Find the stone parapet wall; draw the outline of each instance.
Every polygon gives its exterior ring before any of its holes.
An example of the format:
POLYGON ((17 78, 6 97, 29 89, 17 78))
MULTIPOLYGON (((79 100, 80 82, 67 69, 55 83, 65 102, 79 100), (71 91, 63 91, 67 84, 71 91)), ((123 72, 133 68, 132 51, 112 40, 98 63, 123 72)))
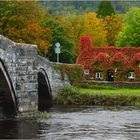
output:
POLYGON ((48 61, 48 60, 37 55, 37 47, 36 45, 20 43, 16 43, 12 41, 1 35, 0 36, 0 61, 4 68, 9 80, 7 83, 11 83, 12 88, 9 90, 12 90, 15 95, 16 100, 17 104, 17 111, 21 112, 32 111, 37 111, 38 109, 38 73, 41 72, 44 76, 50 89, 52 95, 55 96, 59 87, 64 85, 70 83, 67 75, 66 74, 62 80, 62 78, 60 70, 54 70, 52 66, 52 63, 48 61))
POLYGON ((70 82, 67 75, 65 73, 64 79, 62 79, 62 74, 60 69, 57 69, 57 70, 53 68, 53 64, 54 66, 55 64, 60 65, 62 64, 56 64, 58 63, 51 62, 45 58, 38 56, 38 69, 43 68, 46 72, 48 77, 52 92, 52 94, 54 97, 57 93, 58 88, 66 84, 70 84, 70 82))
POLYGON ((38 96, 37 91, 38 93, 37 72, 37 65, 36 61, 37 57, 37 49, 36 45, 32 45, 19 43, 16 43, 2 36, 0 36, 0 58, 2 62, 3 63, 8 75, 10 78, 14 91, 17 101, 17 109, 18 111, 22 111, 37 110, 37 104, 38 96))

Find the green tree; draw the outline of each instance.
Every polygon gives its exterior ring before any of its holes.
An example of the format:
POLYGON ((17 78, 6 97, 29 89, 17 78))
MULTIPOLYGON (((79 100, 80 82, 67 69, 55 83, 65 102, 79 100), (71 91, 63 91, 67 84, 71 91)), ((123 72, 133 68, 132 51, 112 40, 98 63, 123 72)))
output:
POLYGON ((74 44, 73 46, 73 41, 68 38, 67 38, 65 29, 62 23, 61 25, 56 19, 52 18, 46 18, 48 19, 44 19, 42 22, 43 25, 48 28, 49 27, 52 31, 52 46, 48 51, 48 56, 49 60, 54 61, 52 62, 56 62, 55 46, 55 43, 58 42, 61 44, 61 51, 60 58, 60 62, 69 63, 74 63, 74 59, 73 48, 74 44))
POLYGON ((81 34, 82 34, 83 26, 84 15, 73 14, 69 14, 64 17, 64 18, 66 22, 67 22, 69 26, 68 25, 69 29, 68 27, 67 30, 70 40, 71 38, 74 42, 74 52, 76 56, 76 58, 79 54, 80 49, 79 46, 79 42, 81 34))
POLYGON ((97 17, 101 18, 100 17, 110 16, 116 13, 115 12, 115 11, 111 3, 111 1, 101 1, 99 7, 98 6, 97 17))
POLYGON ((122 47, 125 46, 136 46, 136 47, 140 46, 140 8, 131 8, 127 13, 125 18, 125 22, 122 30, 118 35, 116 43, 116 46, 122 47))
POLYGON ((110 46, 114 46, 115 44, 116 38, 119 32, 121 31, 122 27, 123 15, 119 14, 120 15, 107 16, 103 18, 103 21, 105 25, 105 29, 107 32, 107 44, 110 46))

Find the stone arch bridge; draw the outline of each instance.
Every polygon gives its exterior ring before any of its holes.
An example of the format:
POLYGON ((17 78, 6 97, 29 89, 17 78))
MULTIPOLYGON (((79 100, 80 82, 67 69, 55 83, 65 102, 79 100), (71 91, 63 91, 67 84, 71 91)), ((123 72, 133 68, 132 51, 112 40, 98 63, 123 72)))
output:
POLYGON ((46 59, 41 57, 37 55, 37 47, 36 45, 17 43, 14 42, 1 35, 0 36, 0 106, 10 108, 9 111, 16 111, 21 112, 41 110, 44 107, 48 105, 52 98, 56 93, 57 87, 61 86, 67 83, 70 83, 66 75, 64 79, 65 80, 61 80, 61 75, 60 71, 58 71, 54 70, 52 66, 53 64, 46 59))

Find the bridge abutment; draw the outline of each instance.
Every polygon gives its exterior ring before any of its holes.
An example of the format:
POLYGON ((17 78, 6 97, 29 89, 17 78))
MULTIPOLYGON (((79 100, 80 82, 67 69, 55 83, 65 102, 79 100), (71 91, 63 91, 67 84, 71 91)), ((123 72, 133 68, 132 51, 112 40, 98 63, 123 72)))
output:
MULTIPOLYGON (((16 110, 19 112, 36 111, 38 110, 38 103, 42 103, 43 95, 45 98, 49 97, 51 101, 51 96, 55 96, 57 91, 57 87, 62 86, 63 86, 63 84, 69 83, 68 79, 62 80, 61 77, 61 73, 60 71, 58 72, 53 69, 52 64, 52 63, 48 61, 48 60, 37 55, 37 47, 36 45, 20 43, 16 43, 10 40, 5 37, 0 35, 0 63, 1 65, 0 69, 4 74, 6 84, 7 86, 8 84, 7 89, 2 88, 5 90, 6 96, 12 97, 13 102, 16 106, 16 110), (46 87, 43 87, 41 83, 43 80, 44 82, 46 87), (38 78, 38 75, 43 76, 43 78, 38 78), (38 89, 38 83, 40 80, 40 86, 38 89), (40 90, 40 87, 44 88, 40 90), (46 95, 48 94, 49 96, 46 95)), ((0 95, 2 94, 1 91, 2 87, 0 85, 0 95)), ((0 82, 4 82, 1 80, 0 78, 0 82)), ((47 103, 48 99, 46 99, 47 103)), ((45 103, 46 104, 44 100, 43 103, 45 103)))
POLYGON ((35 45, 19 44, 16 46, 19 48, 16 52, 17 55, 16 56, 16 91, 18 102, 18 109, 20 112, 25 111, 33 111, 38 109, 38 89, 37 72, 37 59, 36 61, 37 55, 37 48, 35 45))
MULTIPOLYGON (((38 94, 37 67, 37 47, 36 45, 20 43, 16 43, 2 36, 0 36, 0 59, 2 62, 3 66, 5 69, 3 70, 5 74, 6 82, 11 84, 11 87, 9 86, 9 90, 12 92, 8 94, 10 94, 14 93, 15 98, 16 102, 16 110, 19 112, 31 111, 35 111, 38 110, 38 94)), ((5 92, 9 91, 6 89, 5 88, 5 92)), ((6 96, 12 96, 7 94, 6 96)), ((1 80, 0 78, 0 82, 2 82, 1 80)), ((0 95, 2 94, 0 91, 0 95)), ((1 90, 1 86, 0 88, 1 90)))

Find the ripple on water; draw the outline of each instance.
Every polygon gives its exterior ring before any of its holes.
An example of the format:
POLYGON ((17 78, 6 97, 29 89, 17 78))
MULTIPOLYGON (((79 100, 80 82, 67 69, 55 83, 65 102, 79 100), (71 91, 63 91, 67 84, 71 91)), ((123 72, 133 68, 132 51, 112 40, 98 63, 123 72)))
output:
POLYGON ((138 140, 140 137, 140 110, 136 108, 132 107, 105 107, 85 106, 59 106, 51 109, 52 118, 45 120, 32 121, 30 120, 0 120, 0 138, 3 139, 7 139, 11 138, 16 139, 32 139, 57 140, 138 140))
POLYGON ((49 130, 48 128, 46 132, 45 129, 45 125, 44 127, 41 135, 40 136, 46 139, 60 140, 64 139, 69 140, 76 140, 80 139, 87 140, 93 139, 92 140, 132 140, 137 140, 140 136, 140 130, 139 126, 140 122, 140 110, 133 108, 112 108, 106 109, 108 108, 98 107, 91 107, 87 108, 82 107, 82 109, 80 108, 78 112, 78 110, 73 112, 72 111, 68 113, 68 111, 65 113, 64 109, 53 113, 51 118, 47 121, 43 121, 39 123, 45 124, 49 124, 49 130))

